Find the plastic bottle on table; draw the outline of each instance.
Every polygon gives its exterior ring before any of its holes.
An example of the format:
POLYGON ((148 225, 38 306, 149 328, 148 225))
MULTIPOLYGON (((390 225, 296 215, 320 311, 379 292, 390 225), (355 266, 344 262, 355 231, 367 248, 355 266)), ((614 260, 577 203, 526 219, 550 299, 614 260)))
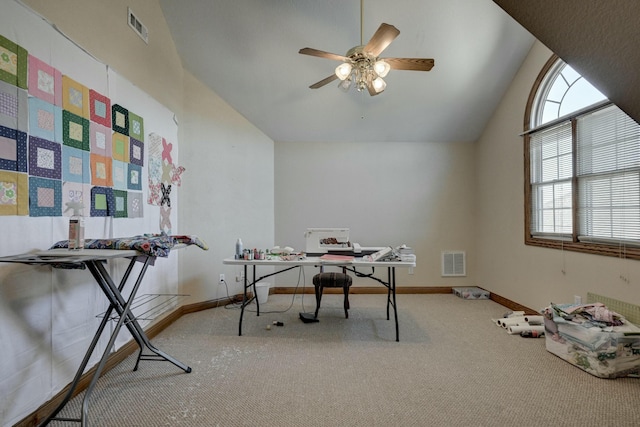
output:
POLYGON ((84 248, 84 217, 81 216, 79 212, 83 207, 80 205, 70 207, 73 211, 72 217, 70 218, 69 225, 69 236, 68 248, 71 250, 79 250, 84 248))
POLYGON ((243 244, 241 239, 239 238, 238 237, 235 247, 235 258, 238 259, 242 259, 243 257, 243 244))

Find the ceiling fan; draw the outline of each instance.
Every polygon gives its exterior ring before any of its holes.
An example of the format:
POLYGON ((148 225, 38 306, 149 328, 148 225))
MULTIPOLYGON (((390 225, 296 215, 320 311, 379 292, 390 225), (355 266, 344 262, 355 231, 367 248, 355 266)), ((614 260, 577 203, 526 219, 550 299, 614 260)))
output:
POLYGON ((426 58, 383 58, 379 56, 401 32, 391 24, 382 23, 366 45, 362 41, 362 0, 361 1, 361 45, 353 47, 343 56, 307 47, 300 49, 299 53, 343 62, 335 69, 335 73, 308 87, 315 89, 322 87, 336 79, 340 79, 339 87, 346 92, 355 83, 357 91, 367 90, 372 97, 380 93, 386 88, 386 83, 383 79, 388 73, 390 69, 401 70, 430 71, 434 65, 434 60, 426 58))

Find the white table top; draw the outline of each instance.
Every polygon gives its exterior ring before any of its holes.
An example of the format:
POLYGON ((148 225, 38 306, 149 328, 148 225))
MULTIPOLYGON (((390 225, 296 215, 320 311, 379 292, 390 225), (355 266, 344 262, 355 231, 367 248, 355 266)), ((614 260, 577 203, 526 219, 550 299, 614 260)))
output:
POLYGON ((320 257, 305 257, 301 259, 291 260, 283 260, 277 257, 271 259, 259 260, 249 260, 230 258, 224 258, 223 264, 234 265, 279 266, 293 266, 297 265, 304 266, 319 266, 323 265, 342 266, 371 267, 397 267, 408 268, 415 267, 417 263, 406 261, 366 261, 362 258, 355 257, 352 261, 321 260, 320 257))

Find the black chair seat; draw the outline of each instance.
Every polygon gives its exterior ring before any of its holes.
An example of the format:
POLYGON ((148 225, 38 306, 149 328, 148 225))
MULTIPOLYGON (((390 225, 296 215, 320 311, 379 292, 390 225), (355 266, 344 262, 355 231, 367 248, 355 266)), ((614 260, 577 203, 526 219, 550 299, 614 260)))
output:
POLYGON ((348 318, 348 309, 350 308, 348 296, 349 296, 349 289, 352 284, 352 280, 351 276, 345 273, 333 272, 323 272, 316 274, 313 278, 313 283, 315 288, 316 304, 316 308, 314 318, 317 318, 323 292, 323 288, 343 288, 345 317, 348 318))

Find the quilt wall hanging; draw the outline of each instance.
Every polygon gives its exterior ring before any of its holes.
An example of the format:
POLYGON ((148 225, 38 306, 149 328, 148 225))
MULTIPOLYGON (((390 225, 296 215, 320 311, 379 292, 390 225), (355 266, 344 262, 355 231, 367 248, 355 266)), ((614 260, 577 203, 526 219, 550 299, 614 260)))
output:
POLYGON ((158 134, 152 133, 149 135, 148 164, 148 197, 147 201, 149 205, 159 206, 160 210, 160 230, 171 235, 171 222, 170 218, 172 206, 171 199, 172 188, 181 186, 181 176, 185 169, 184 167, 175 165, 173 161, 173 144, 158 134))
POLYGON ((71 216, 75 208, 82 207, 81 213, 85 216, 125 218, 142 218, 144 213, 143 169, 147 160, 149 175, 149 192, 148 203, 160 207, 160 229, 170 233, 171 188, 180 185, 180 175, 185 169, 174 165, 171 154, 173 145, 157 134, 149 134, 149 160, 145 159, 145 130, 143 117, 125 106, 112 103, 109 97, 63 74, 45 61, 30 54, 22 47, 0 34, 0 215, 43 216, 71 216))

